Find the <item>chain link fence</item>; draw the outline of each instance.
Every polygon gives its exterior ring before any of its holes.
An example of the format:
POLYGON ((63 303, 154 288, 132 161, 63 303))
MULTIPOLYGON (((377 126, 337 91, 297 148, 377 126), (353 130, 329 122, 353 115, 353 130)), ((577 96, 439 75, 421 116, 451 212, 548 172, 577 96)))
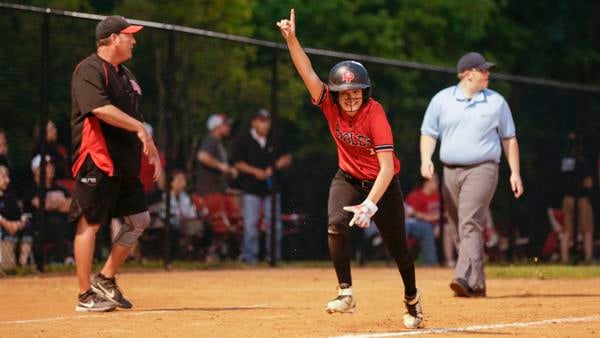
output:
MULTIPOLYGON (((324 119, 313 105, 282 44, 229 36, 189 28, 130 20, 147 26, 138 36, 133 59, 126 64, 136 75, 143 89, 143 111, 145 119, 154 126, 157 143, 168 157, 169 168, 182 168, 193 176, 196 146, 206 132, 205 122, 210 114, 224 112, 235 118, 234 133, 246 132, 252 112, 262 107, 270 108, 275 115, 274 130, 293 149, 293 167, 284 174, 283 212, 305 214, 306 218, 298 226, 296 246, 290 250, 290 259, 319 259, 327 257, 326 210, 329 182, 337 167, 337 156, 324 119)), ((492 207, 493 218, 504 236, 522 236, 530 238, 529 256, 537 255, 549 230, 546 207, 559 205, 563 182, 559 181, 560 158, 568 131, 576 131, 582 153, 597 165, 600 141, 600 99, 600 88, 493 73, 489 87, 501 93, 509 103, 515 120, 521 152, 522 171, 526 192, 521 200, 514 201, 508 182, 509 171, 506 162, 502 163, 499 183, 492 207)), ((0 7, 0 36, 5 43, 0 53, 0 62, 2 66, 0 104, 2 108, 0 126, 7 131, 14 176, 13 188, 18 191, 21 184, 30 178, 28 163, 33 145, 33 130, 44 118, 40 88, 47 85, 47 115, 58 126, 59 142, 70 148, 70 75, 76 64, 94 51, 94 27, 100 17, 76 15, 70 12, 54 12, 50 14, 25 8, 0 7), (45 60, 48 65, 46 77, 41 76, 43 16, 49 16, 48 48, 45 60)), ((373 83, 372 96, 382 103, 392 126, 397 154, 402 163, 402 184, 407 193, 418 181, 419 160, 418 143, 422 118, 430 99, 440 90, 458 82, 453 70, 449 68, 319 50, 307 49, 317 73, 324 80, 331 66, 344 58, 360 59, 369 71, 373 83)), ((498 60, 498 69, 502 70, 502 60, 498 60)))

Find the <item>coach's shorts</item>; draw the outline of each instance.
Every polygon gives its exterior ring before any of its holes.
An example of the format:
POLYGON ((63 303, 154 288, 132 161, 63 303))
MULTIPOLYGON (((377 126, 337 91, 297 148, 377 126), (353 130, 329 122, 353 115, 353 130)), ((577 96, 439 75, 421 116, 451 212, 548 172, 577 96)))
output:
POLYGON ((69 221, 73 222, 77 222, 81 216, 84 216, 89 224, 98 225, 109 225, 112 218, 125 216, 145 212, 147 208, 143 186, 138 178, 118 177, 111 177, 98 168, 88 156, 84 163, 77 174, 69 216, 69 221))

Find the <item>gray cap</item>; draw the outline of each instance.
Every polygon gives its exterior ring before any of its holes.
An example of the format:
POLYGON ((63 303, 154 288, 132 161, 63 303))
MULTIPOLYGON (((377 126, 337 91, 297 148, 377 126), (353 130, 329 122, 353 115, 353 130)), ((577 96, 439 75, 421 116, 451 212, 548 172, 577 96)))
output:
POLYGON ((467 70, 475 68, 478 69, 482 69, 486 70, 491 68, 495 66, 495 64, 486 61, 482 55, 476 52, 469 52, 461 57, 458 62, 457 67, 457 71, 459 74, 467 70))
POLYGON ((230 124, 234 121, 233 120, 229 118, 224 114, 222 113, 218 113, 220 114, 212 114, 207 121, 207 129, 210 131, 224 124, 230 124))

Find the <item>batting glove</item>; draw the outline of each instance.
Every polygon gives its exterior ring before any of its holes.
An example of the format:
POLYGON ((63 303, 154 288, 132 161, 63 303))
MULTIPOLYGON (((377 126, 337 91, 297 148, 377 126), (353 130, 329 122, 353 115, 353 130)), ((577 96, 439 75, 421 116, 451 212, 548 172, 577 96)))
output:
POLYGON ((352 206, 346 206, 342 208, 346 211, 355 213, 352 219, 349 223, 349 227, 350 226, 356 225, 362 228, 365 228, 369 226, 371 217, 377 212, 378 208, 375 203, 368 199, 365 199, 361 204, 352 206))

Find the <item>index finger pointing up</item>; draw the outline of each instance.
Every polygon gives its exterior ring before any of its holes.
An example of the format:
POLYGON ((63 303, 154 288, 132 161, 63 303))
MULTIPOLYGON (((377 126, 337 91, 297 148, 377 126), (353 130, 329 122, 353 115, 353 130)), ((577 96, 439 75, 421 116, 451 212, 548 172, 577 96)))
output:
POLYGON ((290 11, 290 21, 293 23, 295 23, 295 10, 292 8, 290 11))

